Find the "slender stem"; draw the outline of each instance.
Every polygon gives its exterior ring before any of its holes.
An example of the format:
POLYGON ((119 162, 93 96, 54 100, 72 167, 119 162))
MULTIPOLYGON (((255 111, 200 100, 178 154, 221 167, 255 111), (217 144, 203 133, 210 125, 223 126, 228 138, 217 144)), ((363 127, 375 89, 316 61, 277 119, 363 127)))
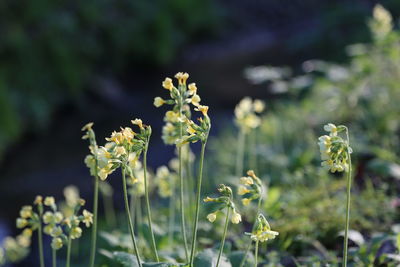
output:
POLYGON ((90 264, 91 267, 93 267, 95 262, 96 247, 97 233, 97 228, 98 208, 98 203, 99 183, 99 179, 97 175, 97 163, 96 165, 96 174, 94 178, 95 179, 94 190, 93 209, 93 223, 92 228, 91 245, 90 264))
POLYGON ((220 248, 217 261, 216 267, 218 267, 220 262, 221 257, 223 250, 226 237, 228 227, 229 223, 229 218, 231 209, 232 208, 228 207, 225 223, 224 230, 220 246, 220 248))
MULTIPOLYGON (((43 214, 43 206, 40 206, 39 209, 39 216, 38 237, 39 255, 40 267, 44 267, 45 265, 44 261, 43 244, 43 237, 42 224, 41 222, 43 214)), ((43 205, 41 204, 40 204, 38 205, 43 205)))
POLYGON ((52 249, 52 263, 53 267, 56 267, 57 265, 56 250, 57 249, 52 249))
MULTIPOLYGON (((240 264, 240 267, 243 267, 245 263, 247 256, 251 248, 252 242, 250 239, 249 245, 248 245, 242 260, 240 264)), ((258 201, 257 210, 257 211, 256 215, 257 217, 260 212, 262 200, 262 197, 263 193, 262 193, 258 201)), ((255 223, 254 221, 253 228, 254 228, 255 223)))
POLYGON ((239 128, 238 139, 238 144, 236 162, 236 175, 237 177, 241 177, 243 173, 244 157, 245 139, 245 133, 241 130, 239 128))
POLYGON ((66 267, 70 267, 71 250, 71 243, 72 241, 71 236, 69 233, 67 244, 67 254, 66 263, 66 267))
POLYGON ((171 247, 172 246, 174 230, 175 222, 175 184, 172 176, 170 176, 170 180, 172 193, 169 199, 169 216, 168 239, 168 243, 171 247))
POLYGON ((255 173, 258 173, 257 153, 257 129, 253 129, 251 133, 250 134, 250 143, 249 147, 250 151, 249 152, 250 164, 249 164, 251 169, 255 171, 255 173))
POLYGON ((258 248, 259 242, 257 239, 255 247, 255 262, 254 266, 257 267, 258 261, 258 248))
POLYGON ((159 262, 159 257, 157 251, 155 239, 153 230, 152 225, 152 219, 150 205, 148 188, 147 173, 147 153, 149 140, 147 140, 144 151, 143 160, 144 175, 145 191, 146 206, 148 215, 148 222, 151 235, 153 251, 155 255, 157 262, 159 262))
MULTIPOLYGON (((178 171, 180 183, 180 202, 181 224, 181 229, 182 235, 185 251, 186 261, 190 260, 189 259, 188 247, 187 240, 185 223, 185 219, 184 198, 184 181, 182 169, 183 167, 183 162, 182 147, 178 147, 179 168, 178 171)), ((181 139, 183 134, 183 122, 179 122, 179 139, 181 139)), ((181 103, 179 105, 179 115, 181 118, 182 114, 182 103, 181 103)), ((184 100, 181 97, 181 102, 184 100)))
POLYGON ((190 262, 189 267, 193 267, 194 256, 196 248, 195 247, 197 235, 198 220, 199 214, 200 201, 201 193, 201 189, 203 170, 204 158, 206 142, 205 140, 204 142, 202 142, 200 158, 199 168, 199 172, 197 182, 196 204, 195 217, 193 230, 192 239, 191 249, 190 262))
MULTIPOLYGON (((351 193, 352 175, 351 177, 352 169, 351 156, 349 150, 349 148, 347 148, 347 153, 349 161, 348 164, 349 164, 349 168, 347 174, 347 193, 346 212, 346 216, 345 231, 344 238, 343 257, 343 261, 342 266, 345 267, 347 266, 347 262, 348 244, 348 235, 349 225, 350 215, 351 193)), ((348 130, 346 127, 346 131, 347 141, 349 145, 349 139, 348 130)))
POLYGON ((122 171, 123 189, 125 206, 125 210, 127 217, 129 228, 130 233, 132 240, 134 249, 136 256, 137 262, 139 266, 139 267, 143 267, 141 263, 138 249, 134 233, 134 231, 130 214, 129 202, 128 201, 127 187, 125 171, 125 167, 122 167, 122 171))

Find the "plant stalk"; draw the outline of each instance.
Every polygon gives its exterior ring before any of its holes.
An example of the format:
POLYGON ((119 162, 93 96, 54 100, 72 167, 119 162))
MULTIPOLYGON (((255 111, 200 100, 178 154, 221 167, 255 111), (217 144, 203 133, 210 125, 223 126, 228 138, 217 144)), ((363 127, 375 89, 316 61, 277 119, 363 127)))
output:
POLYGON ((150 205, 148 188, 147 173, 147 156, 148 146, 149 140, 147 140, 144 151, 143 160, 144 175, 145 191, 146 206, 148 215, 148 222, 151 235, 153 252, 157 261, 158 263, 159 261, 159 257, 157 251, 155 239, 153 230, 152 225, 152 219, 150 205))
POLYGON ((220 262, 221 257, 223 250, 226 237, 228 227, 229 223, 229 218, 231 209, 232 208, 228 207, 224 228, 224 230, 220 246, 220 248, 217 261, 216 267, 218 267, 220 262))
POLYGON ((259 242, 257 239, 255 247, 255 265, 253 266, 257 267, 258 263, 258 248, 259 242))
POLYGON ((206 140, 205 142, 202 142, 199 167, 199 172, 197 182, 197 183, 196 204, 194 224, 192 237, 191 252, 189 266, 193 267, 194 256, 196 248, 195 246, 196 244, 197 234, 198 222, 199 212, 201 193, 202 177, 203 173, 204 157, 206 144, 206 140))
POLYGON ((93 210, 93 223, 92 227, 91 244, 90 265, 92 267, 94 266, 95 260, 96 249, 97 231, 98 208, 98 203, 99 183, 99 179, 97 175, 97 159, 96 162, 96 167, 95 165, 96 174, 94 178, 95 180, 94 189, 93 210))
POLYGON ((42 222, 41 222, 43 214, 43 206, 39 207, 39 218, 38 235, 38 239, 39 255, 40 267, 44 267, 45 265, 44 260, 43 243, 43 237, 42 222))
POLYGON ((139 267, 142 267, 142 263, 141 263, 138 249, 135 236, 132 222, 130 212, 129 204, 128 200, 127 187, 125 169, 125 167, 122 167, 122 173, 123 187, 124 199, 125 205, 125 209, 127 217, 129 228, 130 233, 132 240, 134 249, 136 256, 137 262, 139 267))
POLYGON ((55 267, 57 266, 56 250, 57 249, 52 249, 52 266, 55 267))
POLYGON ((243 131, 239 129, 238 138, 238 144, 236 160, 236 175, 237 177, 241 177, 243 174, 244 159, 245 141, 245 134, 243 131))
POLYGON ((67 244, 67 254, 66 263, 66 267, 70 267, 71 250, 71 245, 72 241, 71 236, 69 233, 67 244))
MULTIPOLYGON (((184 198, 184 184, 182 168, 183 170, 183 164, 182 147, 177 147, 178 149, 179 167, 178 171, 180 183, 180 202, 181 224, 181 229, 182 235, 185 251, 186 260, 188 261, 189 259, 188 247, 187 240, 185 223, 185 219, 184 198)), ((179 139, 181 139, 183 134, 183 122, 179 122, 179 139)), ((179 116, 182 116, 182 101, 183 101, 182 97, 181 97, 179 105, 179 116)))
MULTIPOLYGON (((349 160, 348 165, 349 163, 349 168, 347 174, 347 192, 346 213, 346 218, 345 229, 344 238, 343 257, 343 261, 342 265, 343 267, 347 267, 347 263, 348 245, 348 235, 350 216, 351 195, 351 189, 352 179, 351 172, 352 174, 352 169, 351 156, 349 152, 349 148, 347 148, 347 152, 349 160)), ((349 139, 348 130, 346 127, 346 133, 348 145, 349 145, 349 139)))

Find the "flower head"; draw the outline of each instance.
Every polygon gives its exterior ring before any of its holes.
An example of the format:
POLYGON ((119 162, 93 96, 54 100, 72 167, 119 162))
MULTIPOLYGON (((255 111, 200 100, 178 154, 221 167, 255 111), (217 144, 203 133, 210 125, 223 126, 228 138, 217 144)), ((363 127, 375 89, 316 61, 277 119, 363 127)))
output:
POLYGON ((207 219, 211 222, 214 222, 216 220, 217 216, 216 212, 212 213, 211 213, 207 215, 207 219))
POLYGON ((325 131, 329 132, 329 135, 324 135, 319 137, 318 142, 319 147, 322 161, 321 166, 328 170, 332 172, 340 172, 349 170, 349 161, 352 150, 348 144, 348 140, 344 140, 338 133, 348 130, 345 126, 337 126, 331 123, 324 126, 325 131))
POLYGON ((246 206, 250 204, 252 200, 258 199, 262 196, 263 190, 263 185, 261 181, 256 175, 253 170, 249 170, 247 173, 248 177, 241 177, 239 181, 240 185, 238 190, 238 194, 244 197, 242 199, 242 203, 245 207, 246 206))
POLYGON ((172 79, 170 78, 164 78, 166 79, 162 82, 162 86, 166 89, 170 91, 174 88, 174 86, 172 82, 172 79))
POLYGON ((272 231, 270 226, 268 222, 264 216, 260 213, 258 216, 252 232, 250 233, 245 233, 249 235, 250 235, 251 239, 254 241, 264 242, 271 239, 274 239, 279 233, 275 231, 272 231))
POLYGON ((83 217, 82 222, 87 226, 85 227, 90 227, 91 224, 93 224, 93 214, 88 211, 85 209, 82 214, 83 214, 83 217))
POLYGON ((256 114, 262 113, 265 108, 265 103, 261 100, 257 99, 253 101, 250 97, 244 97, 235 108, 235 123, 241 131, 246 132, 246 133, 260 126, 261 122, 261 118, 256 114))
POLYGON ((164 103, 165 105, 165 100, 160 97, 156 97, 154 100, 154 103, 153 103, 155 107, 159 107, 163 105, 164 103))

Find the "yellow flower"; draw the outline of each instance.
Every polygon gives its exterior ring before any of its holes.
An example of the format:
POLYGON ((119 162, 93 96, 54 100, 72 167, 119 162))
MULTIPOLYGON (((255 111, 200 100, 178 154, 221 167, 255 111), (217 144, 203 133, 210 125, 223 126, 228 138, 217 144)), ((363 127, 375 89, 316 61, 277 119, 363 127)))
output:
POLYGON ((32 235, 32 229, 28 228, 27 228, 23 230, 22 235, 27 237, 31 237, 32 235))
POLYGON ((43 197, 39 195, 37 196, 36 197, 34 201, 34 205, 35 204, 37 205, 42 204, 43 201, 43 197))
POLYGON ((200 104, 201 99, 199 95, 195 94, 191 97, 191 100, 190 100, 193 105, 195 106, 199 106, 200 104))
POLYGON ((49 224, 50 225, 46 225, 43 229, 44 233, 49 234, 47 235, 51 235, 51 233, 53 229, 53 225, 49 224))
POLYGON ((124 140, 123 134, 120 132, 113 131, 110 138, 106 138, 107 141, 113 142, 117 144, 122 144, 124 140))
POLYGON ((57 237, 55 238, 53 238, 51 243, 51 247, 56 250, 58 250, 62 248, 63 246, 63 242, 61 238, 57 237))
POLYGON ((240 179, 240 183, 244 185, 251 185, 255 182, 252 181, 254 180, 249 177, 243 177, 241 178, 240 179))
POLYGON ((214 198, 206 197, 206 198, 202 200, 205 202, 213 202, 216 200, 214 198))
POLYGON ((179 85, 184 85, 186 84, 186 80, 189 78, 189 74, 188 73, 178 72, 175 76, 176 80, 177 78, 178 80, 179 85))
POLYGON ((258 113, 259 113, 263 112, 265 108, 265 104, 264 101, 257 99, 255 101, 254 99, 253 105, 254 111, 258 113))
POLYGON ((51 236, 53 237, 57 237, 63 234, 63 231, 61 227, 54 227, 51 232, 51 236))
POLYGON ((119 157, 126 154, 126 152, 125 148, 121 146, 116 146, 114 152, 116 157, 119 157))
POLYGON ((238 194, 240 195, 244 195, 250 192, 250 190, 249 190, 243 186, 240 186, 238 190, 238 194))
POLYGON ((215 221, 217 217, 216 212, 212 213, 211 213, 207 215, 207 218, 210 222, 214 222, 215 221))
POLYGON ((192 83, 188 85, 189 94, 191 95, 195 95, 197 91, 197 88, 195 83, 192 83))
POLYGON ((77 226, 72 228, 70 233, 71 239, 76 239, 81 237, 82 233, 82 229, 79 227, 77 226))
POLYGON ((53 206, 55 205, 55 201, 54 197, 46 197, 44 201, 44 205, 49 206, 53 206))
POLYGON ((196 133, 196 130, 189 124, 186 130, 188 133, 192 135, 196 133))
POLYGON ((86 210, 87 209, 83 210, 83 217, 84 217, 82 221, 86 226, 86 227, 90 227, 90 226, 93 222, 93 214, 88 211, 86 210))
POLYGON ((30 246, 31 242, 31 238, 23 235, 19 235, 15 238, 17 239, 17 243, 22 247, 26 248, 30 246))
POLYGON ((242 220, 241 215, 234 210, 231 218, 231 222, 234 224, 237 224, 241 222, 242 220))
POLYGON ((196 106, 198 107, 194 109, 197 111, 203 112, 201 113, 205 116, 206 116, 208 112, 209 107, 208 106, 200 105, 198 106, 196 106))
POLYGON ((131 120, 131 122, 134 126, 135 125, 139 126, 140 129, 144 129, 142 120, 137 118, 135 120, 131 120))
MULTIPOLYGON (((121 126, 121 130, 122 136, 123 136, 125 140, 129 141, 134 138, 135 132, 129 127, 122 128, 121 126)), ((138 119, 135 119, 135 120, 131 122, 134 124, 136 123, 133 123, 134 121, 139 124, 142 125, 142 121, 138 119)))
POLYGON ((63 191, 67 204, 70 207, 74 207, 77 205, 79 198, 79 191, 77 187, 72 185, 65 187, 63 191))
POLYGON ((246 206, 250 204, 251 200, 252 199, 244 198, 242 200, 243 205, 246 206))
POLYGON ((17 218, 16 223, 16 227, 20 229, 26 227, 28 225, 28 221, 26 219, 22 218, 17 218))
POLYGON ((95 124, 92 122, 87 123, 85 126, 83 126, 81 130, 83 131, 87 131, 92 129, 92 126, 95 124))
POLYGON ((172 90, 174 86, 172 82, 172 79, 171 79, 167 77, 162 83, 162 86, 166 89, 171 91, 172 90))
POLYGON ((154 103, 153 103, 155 107, 159 107, 163 105, 164 103, 165 105, 165 100, 160 97, 156 97, 154 100, 154 103))
POLYGON ((165 115, 165 121, 173 123, 178 122, 179 118, 179 113, 177 112, 171 111, 167 111, 165 115))
POLYGON ((32 215, 32 206, 26 205, 28 206, 23 206, 21 210, 20 211, 20 217, 26 219, 30 218, 32 215))

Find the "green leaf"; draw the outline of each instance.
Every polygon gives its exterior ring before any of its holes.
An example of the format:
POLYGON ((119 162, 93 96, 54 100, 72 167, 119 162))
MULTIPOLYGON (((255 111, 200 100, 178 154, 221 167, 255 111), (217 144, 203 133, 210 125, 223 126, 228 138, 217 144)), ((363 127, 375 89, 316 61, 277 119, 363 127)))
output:
POLYGON ((124 266, 129 267, 139 267, 136 256, 132 254, 126 253, 128 252, 115 251, 113 254, 114 259, 120 263, 124 266))
MULTIPOLYGON (((208 267, 215 266, 217 262, 217 255, 214 251, 210 249, 206 249, 198 254, 195 258, 194 261, 194 266, 199 267, 208 267)), ((220 267, 231 267, 231 265, 223 255, 221 258, 220 267)))
MULTIPOLYGON (((232 267, 239 267, 242 261, 245 254, 245 252, 243 251, 237 251, 230 253, 228 257, 232 265, 232 267)), ((252 252, 248 252, 247 255, 245 263, 243 266, 246 267, 250 267, 254 266, 255 262, 254 261, 254 256, 252 252)))

